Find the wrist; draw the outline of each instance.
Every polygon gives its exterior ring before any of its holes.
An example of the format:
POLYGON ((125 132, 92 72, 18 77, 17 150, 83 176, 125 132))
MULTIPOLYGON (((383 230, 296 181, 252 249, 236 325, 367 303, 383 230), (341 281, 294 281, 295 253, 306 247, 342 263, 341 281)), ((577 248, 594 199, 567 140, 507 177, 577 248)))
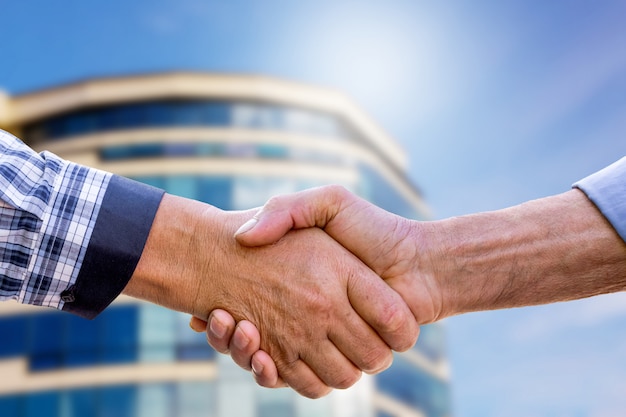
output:
POLYGON ((440 248, 440 232, 435 226, 435 222, 424 222, 404 219, 396 230, 407 230, 400 236, 396 236, 397 245, 394 245, 392 250, 395 255, 394 269, 385 272, 385 276, 395 277, 386 280, 404 299, 411 309, 419 325, 431 323, 451 315, 445 289, 442 271, 446 270, 444 263, 447 258, 440 248))
POLYGON ((200 311, 198 299, 210 292, 215 280, 216 259, 217 245, 223 242, 223 222, 224 212, 207 204, 166 194, 158 209, 141 257, 124 293, 133 297, 143 299, 168 308, 196 315, 204 319, 204 310, 200 311))

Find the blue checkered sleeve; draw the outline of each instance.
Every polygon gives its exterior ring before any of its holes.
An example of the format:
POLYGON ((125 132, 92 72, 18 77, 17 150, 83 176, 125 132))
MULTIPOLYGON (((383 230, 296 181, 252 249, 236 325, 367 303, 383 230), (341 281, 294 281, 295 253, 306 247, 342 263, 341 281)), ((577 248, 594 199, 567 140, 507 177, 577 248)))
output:
POLYGON ((0 299, 14 299, 22 303, 59 308, 63 307, 62 292, 76 282, 77 275, 95 224, 104 194, 111 175, 100 171, 65 161, 48 152, 37 154, 18 139, 8 133, 0 131, 0 299))
POLYGON ((17 138, 0 129, 0 300, 14 299, 21 303, 52 307, 65 310, 91 319, 105 308, 123 289, 130 278, 139 259, 163 192, 115 175, 66 161, 48 152, 36 153, 17 138))

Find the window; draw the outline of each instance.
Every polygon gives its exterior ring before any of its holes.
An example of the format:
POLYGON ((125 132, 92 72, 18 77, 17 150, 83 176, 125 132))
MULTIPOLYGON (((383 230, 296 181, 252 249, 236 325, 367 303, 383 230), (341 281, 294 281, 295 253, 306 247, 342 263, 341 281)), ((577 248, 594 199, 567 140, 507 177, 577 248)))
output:
POLYGON ((103 363, 125 363, 135 361, 137 356, 137 339, 139 333, 137 327, 137 306, 120 306, 105 310, 97 319, 101 338, 100 353, 100 357, 103 363))
POLYGON ((449 388, 448 384, 426 373, 412 364, 408 362, 400 355, 395 355, 394 364, 387 370, 376 377, 376 380, 379 390, 405 403, 422 410, 427 417, 444 417, 450 415, 450 407, 449 388))
POLYGON ((280 177, 261 177, 241 176, 235 178, 233 186, 233 204, 232 209, 239 210, 262 206, 270 196, 290 193, 296 191, 296 181, 288 178, 280 177))
MULTIPOLYGON (((216 397, 216 391, 214 383, 195 381, 193 382, 182 382, 176 385, 176 395, 177 401, 174 415, 177 417, 213 417, 217 416, 216 397)), ((241 401, 241 397, 234 401, 241 401)), ((238 414, 237 417, 245 417, 238 414)))
POLYGON ((0 416, 19 416, 23 399, 19 396, 15 395, 16 396, 0 396, 0 416))
POLYGON ((168 417, 173 416, 174 401, 175 387, 171 384, 145 384, 137 387, 137 411, 132 417, 168 417))
POLYGON ((445 345, 445 334, 443 326, 434 322, 433 324, 425 325, 420 327, 420 333, 419 338, 413 349, 417 350, 430 359, 435 361, 441 359, 444 355, 446 346, 445 345))
POLYGON ((208 177, 200 177, 198 181, 198 192, 197 196, 200 200, 224 210, 228 210, 232 209, 232 195, 233 181, 231 177, 206 176, 208 177))
POLYGON ((311 109, 257 102, 244 101, 194 100, 165 100, 150 102, 141 102, 98 107, 55 116, 24 126, 24 139, 33 142, 113 130, 153 127, 178 126, 196 126, 237 127, 254 129, 283 130, 313 135, 343 139, 357 138, 355 134, 356 130, 345 126, 346 122, 331 114, 311 109))
POLYGON ((113 386, 100 389, 99 406, 100 410, 99 417, 135 417, 136 395, 136 387, 132 386, 113 386))
POLYGON ((285 146, 281 145, 259 144, 257 152, 259 157, 263 158, 274 159, 284 159, 288 158, 289 154, 289 149, 285 146))
MULTIPOLYGON (((4 335, 0 344, 0 359, 8 357, 22 355, 24 352, 26 347, 27 329, 27 322, 25 317, 0 317, 0 334, 4 335)), ((0 415, 4 415, 1 412, 0 415)))
POLYGON ((205 333, 197 333, 190 330, 188 325, 189 321, 189 315, 178 313, 175 318, 176 322, 175 328, 177 344, 176 349, 176 358, 182 361, 208 360, 215 358, 215 352, 207 343, 205 333))
POLYGON ((258 395, 258 417, 291 417, 296 415, 293 401, 294 395, 288 391, 284 390, 261 390, 258 395))
POLYGON ((72 367, 89 366, 98 363, 98 357, 99 339, 97 322, 92 321, 76 316, 69 314, 64 314, 63 319, 66 323, 65 339, 63 348, 65 357, 64 362, 65 366, 72 367))
POLYGON ((22 415, 25 417, 39 417, 43 416, 50 417, 55 417, 59 415, 59 404, 60 394, 56 392, 45 392, 41 393, 35 392, 28 395, 24 396, 24 411, 22 415))
POLYGON ((31 322, 29 340, 29 351, 31 356, 30 367, 34 370, 42 370, 60 367, 62 363, 63 345, 63 340, 65 335, 65 331, 62 314, 55 312, 44 314, 37 314, 31 318, 31 322))
POLYGON ((83 389, 74 390, 64 393, 63 397, 67 412, 68 413, 62 417, 72 417, 95 416, 97 415, 98 406, 97 395, 97 390, 93 388, 89 388, 83 389))
POLYGON ((166 176, 164 180, 164 188, 167 192, 183 197, 193 199, 197 198, 197 182, 198 177, 190 175, 174 175, 172 176, 166 176))
POLYGON ((171 311, 165 308, 149 304, 139 306, 139 360, 143 362, 170 362, 175 360, 176 333, 175 330, 177 313, 171 311))
POLYGON ((414 219, 420 219, 416 210, 393 186, 374 170, 365 164, 359 164, 359 170, 361 173, 361 181, 359 194, 374 204, 379 206, 386 210, 403 217, 414 219))

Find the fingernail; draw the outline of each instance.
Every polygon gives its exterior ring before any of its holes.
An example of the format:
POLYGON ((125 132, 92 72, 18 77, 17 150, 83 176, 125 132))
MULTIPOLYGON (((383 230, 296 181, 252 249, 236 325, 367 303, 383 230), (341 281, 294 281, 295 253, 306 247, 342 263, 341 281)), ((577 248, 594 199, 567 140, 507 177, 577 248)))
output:
POLYGON ((251 230, 258 222, 257 218, 252 218, 245 223, 235 232, 235 236, 245 233, 251 230))
POLYGON ((204 332, 205 329, 203 329, 199 330, 194 327, 194 323, 195 321, 194 317, 192 317, 189 322, 189 326, 193 331, 198 332, 204 332))
POLYGON ((211 316, 209 325, 210 329, 211 332, 218 338, 222 338, 225 334, 227 329, 226 328, 222 323, 213 316, 211 316))
POLYGON ((241 350, 243 350, 247 347, 250 342, 249 338, 247 336, 242 329, 238 326, 237 327, 233 336, 233 342, 236 347, 241 350))
POLYGON ((254 374, 258 376, 260 375, 264 368, 262 364, 254 357, 253 357, 251 361, 251 367, 254 374))

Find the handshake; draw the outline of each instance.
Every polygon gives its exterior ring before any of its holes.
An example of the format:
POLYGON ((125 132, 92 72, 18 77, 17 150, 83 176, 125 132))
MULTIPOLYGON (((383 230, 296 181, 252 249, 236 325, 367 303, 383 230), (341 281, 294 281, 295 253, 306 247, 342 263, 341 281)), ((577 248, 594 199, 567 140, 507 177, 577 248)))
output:
MULTIPOLYGON (((417 265, 425 266, 426 260, 418 259, 417 231, 409 220, 391 214, 349 193, 341 187, 332 186, 274 198, 234 233, 236 240, 243 247, 256 251, 266 248, 287 257, 281 263, 280 285, 258 282, 261 322, 254 322, 263 333, 262 339, 253 323, 244 319, 235 326, 235 320, 225 310, 214 310, 209 317, 209 324, 195 317, 190 321, 193 329, 206 332, 209 342, 217 351, 230 354, 242 368, 251 369, 259 385, 269 387, 290 386, 305 396, 319 397, 333 388, 347 388, 358 380, 362 371, 375 374, 389 367, 392 361, 391 349, 402 352, 415 344, 419 331, 418 323, 432 322, 441 316, 439 289, 431 274, 417 272, 417 265), (267 312, 277 304, 278 311, 267 312), (273 293, 276 297, 269 298, 265 293, 273 293)), ((266 254, 268 266, 276 255, 266 254)), ((225 303, 224 309, 236 313, 225 303)))
POLYGON ((377 373, 392 365, 392 350, 405 351, 416 343, 420 326, 453 315, 474 311, 532 305, 579 298, 626 289, 626 245, 587 197, 577 189, 503 210, 429 222, 412 221, 387 212, 337 186, 328 186, 270 199, 260 211, 226 212, 205 204, 167 194, 162 201, 138 266, 124 293, 192 314, 191 327, 197 331, 206 331, 209 343, 218 351, 230 354, 238 365, 252 371, 259 385, 270 387, 288 386, 312 399, 326 394, 333 388, 347 388, 358 380, 362 372, 377 373))

